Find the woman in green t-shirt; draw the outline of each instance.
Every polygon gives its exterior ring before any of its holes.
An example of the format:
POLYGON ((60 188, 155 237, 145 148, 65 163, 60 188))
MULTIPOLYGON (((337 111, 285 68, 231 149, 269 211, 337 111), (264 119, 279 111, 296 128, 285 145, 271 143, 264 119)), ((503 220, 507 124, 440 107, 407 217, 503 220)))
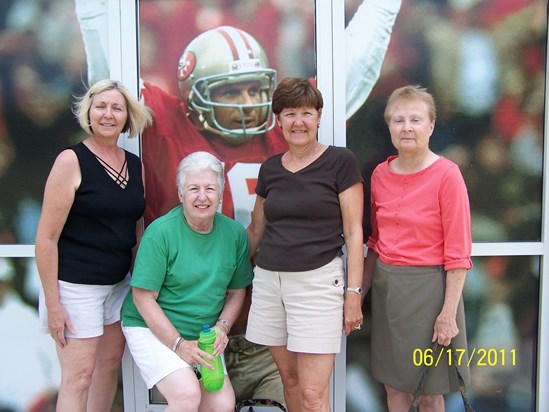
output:
POLYGON ((156 387, 168 402, 168 410, 196 411, 200 410, 234 411, 235 397, 228 375, 222 388, 214 392, 207 392, 194 371, 198 365, 213 361, 212 357, 198 348, 197 339, 203 324, 213 325, 218 335, 214 345, 216 354, 222 354, 228 343, 228 333, 242 307, 247 287, 253 278, 246 233, 241 224, 217 212, 224 186, 223 164, 216 158, 205 152, 195 152, 182 159, 177 171, 177 187, 181 204, 153 222, 147 227, 138 250, 129 293, 122 308, 122 326, 132 355, 148 388, 156 387))

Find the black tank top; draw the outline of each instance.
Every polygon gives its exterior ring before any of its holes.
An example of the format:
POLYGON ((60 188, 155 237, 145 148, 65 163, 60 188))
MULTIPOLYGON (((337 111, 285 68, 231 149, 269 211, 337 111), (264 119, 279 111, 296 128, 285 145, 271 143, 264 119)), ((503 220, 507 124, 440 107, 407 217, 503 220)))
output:
POLYGON ((69 148, 76 153, 80 166, 82 179, 58 243, 59 263, 58 278, 64 281, 81 284, 110 285, 120 282, 129 271, 132 257, 131 249, 136 243, 136 223, 143 214, 145 206, 144 191, 140 158, 125 150, 130 180, 125 188, 120 187, 107 173, 102 165, 95 156, 82 142, 69 148))

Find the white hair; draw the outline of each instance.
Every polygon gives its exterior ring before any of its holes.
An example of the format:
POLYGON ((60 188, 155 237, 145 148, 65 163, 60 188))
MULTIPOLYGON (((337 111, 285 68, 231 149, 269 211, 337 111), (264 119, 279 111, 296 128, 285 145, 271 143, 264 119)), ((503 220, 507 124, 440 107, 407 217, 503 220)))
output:
POLYGON ((223 191, 225 182, 223 165, 221 161, 211 154, 204 151, 197 151, 199 152, 194 152, 186 156, 180 163, 177 169, 176 184, 179 192, 182 193, 185 186, 186 177, 189 172, 195 173, 208 170, 213 171, 217 176, 217 184, 221 194, 223 191))

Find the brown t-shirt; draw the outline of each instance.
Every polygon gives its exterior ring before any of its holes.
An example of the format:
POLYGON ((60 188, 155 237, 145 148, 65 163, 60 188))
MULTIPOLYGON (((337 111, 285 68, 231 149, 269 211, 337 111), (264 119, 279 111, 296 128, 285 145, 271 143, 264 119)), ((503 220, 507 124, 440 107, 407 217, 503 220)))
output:
POLYGON ((257 195, 265 198, 264 211, 267 222, 264 235, 260 245, 257 265, 267 270, 282 271, 302 271, 316 269, 326 264, 342 253, 341 248, 344 243, 343 234, 343 224, 338 195, 355 184, 363 181, 354 153, 346 148, 329 146, 322 155, 305 168, 293 173, 284 168, 281 160, 282 154, 273 156, 263 163, 260 169, 256 191, 257 195))

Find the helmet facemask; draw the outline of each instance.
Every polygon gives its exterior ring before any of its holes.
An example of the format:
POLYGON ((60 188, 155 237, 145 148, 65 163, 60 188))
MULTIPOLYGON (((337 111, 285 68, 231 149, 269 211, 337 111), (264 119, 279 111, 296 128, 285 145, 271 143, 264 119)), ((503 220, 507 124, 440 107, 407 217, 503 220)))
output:
POLYGON ((272 129, 276 123, 271 106, 272 93, 275 87, 276 79, 276 71, 269 69, 262 69, 255 72, 241 73, 229 76, 225 74, 205 77, 196 81, 192 86, 187 102, 191 111, 196 113, 199 121, 203 129, 235 144, 241 144, 254 136, 263 134, 272 129), (216 102, 212 98, 213 92, 218 88, 226 85, 258 80, 260 84, 260 102, 251 104, 227 103, 216 102), (230 128, 223 126, 216 116, 216 108, 233 109, 240 113, 240 128, 230 128), (246 112, 254 109, 259 110, 258 123, 251 127, 246 125, 246 112))

